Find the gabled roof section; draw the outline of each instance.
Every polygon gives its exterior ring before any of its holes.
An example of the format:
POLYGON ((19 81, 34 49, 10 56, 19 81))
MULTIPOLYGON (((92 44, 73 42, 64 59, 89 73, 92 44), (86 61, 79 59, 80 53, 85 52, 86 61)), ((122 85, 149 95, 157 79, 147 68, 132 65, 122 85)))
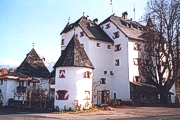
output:
POLYGON ((41 60, 34 48, 27 54, 27 55, 23 62, 21 64, 17 69, 17 71, 22 73, 31 77, 35 77, 46 78, 50 73, 44 64, 42 60, 42 58, 41 60))
POLYGON ((60 34, 65 33, 66 33, 71 30, 78 26, 82 28, 82 29, 89 38, 94 39, 100 40, 113 43, 113 40, 101 29, 99 25, 96 24, 92 21, 86 17, 84 16, 83 16, 75 22, 71 24, 68 23, 60 34))
POLYGON ((79 41, 75 35, 74 35, 70 41, 62 54, 56 63, 55 62, 54 68, 59 67, 66 66, 85 67, 94 69, 94 67, 91 62, 84 49, 83 46, 82 47, 79 41))
POLYGON ((129 19, 125 20, 124 18, 116 16, 113 14, 102 22, 99 24, 101 25, 110 21, 111 22, 119 29, 129 38, 140 40, 145 40, 145 38, 143 38, 143 34, 146 33, 147 30, 145 26, 143 26, 137 22, 136 21, 128 20, 129 19))

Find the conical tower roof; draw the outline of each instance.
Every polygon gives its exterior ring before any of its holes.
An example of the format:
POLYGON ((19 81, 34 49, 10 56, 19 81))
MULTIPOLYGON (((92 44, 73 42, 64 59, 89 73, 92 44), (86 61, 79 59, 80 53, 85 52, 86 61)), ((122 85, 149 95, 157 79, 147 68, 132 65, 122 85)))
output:
POLYGON ((42 59, 40 59, 39 55, 37 53, 34 48, 27 54, 27 55, 23 62, 21 64, 17 69, 17 71, 22 73, 31 77, 35 77, 46 78, 50 73, 49 71, 44 64, 42 59))
POLYGON ((153 26, 153 24, 151 18, 149 16, 146 27, 148 28, 152 28, 153 26))
POLYGON ((70 41, 62 54, 54 66, 54 68, 64 66, 73 66, 82 67, 86 67, 94 69, 94 67, 86 53, 83 46, 80 43, 76 36, 74 35, 70 41))

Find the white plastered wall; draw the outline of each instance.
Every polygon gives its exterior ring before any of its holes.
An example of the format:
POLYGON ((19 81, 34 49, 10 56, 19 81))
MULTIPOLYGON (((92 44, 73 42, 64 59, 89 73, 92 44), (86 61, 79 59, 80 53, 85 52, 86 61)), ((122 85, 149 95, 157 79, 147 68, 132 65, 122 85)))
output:
POLYGON ((61 109, 59 110, 64 109, 65 106, 68 110, 71 106, 72 109, 75 109, 74 105, 71 103, 74 103, 76 99, 77 101, 78 99, 78 105, 82 104, 81 109, 83 109, 83 108, 87 102, 91 105, 88 106, 91 106, 92 94, 92 78, 84 78, 84 72, 88 71, 92 72, 92 69, 83 67, 72 67, 68 66, 70 67, 60 67, 56 68, 56 72, 55 83, 56 83, 55 90, 55 103, 54 105, 59 107, 61 109), (68 100, 57 100, 56 98, 58 89, 59 90, 66 90, 68 91, 67 95, 69 95, 69 96, 68 100), (65 78, 59 78, 59 71, 61 70, 65 70, 65 78), (85 91, 90 91, 90 98, 89 100, 85 100, 85 91))

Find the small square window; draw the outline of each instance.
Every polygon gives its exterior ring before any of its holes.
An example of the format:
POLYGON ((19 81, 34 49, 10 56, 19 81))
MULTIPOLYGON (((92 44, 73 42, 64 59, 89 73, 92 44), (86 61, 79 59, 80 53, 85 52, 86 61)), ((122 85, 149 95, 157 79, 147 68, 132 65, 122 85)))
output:
POLYGON ((3 85, 3 80, 0 80, 0 85, 3 85))
POLYGON ((116 32, 114 32, 113 35, 113 39, 119 38, 120 36, 120 32, 118 31, 116 32))
POLYGON ((64 90, 60 90, 56 91, 57 95, 56 96, 56 100, 68 100, 69 96, 68 91, 64 90))
POLYGON ((65 70, 59 70, 59 78, 65 78, 65 70))
POLYGON ((90 91, 85 91, 85 96, 84 100, 90 100, 90 91))
POLYGON ((84 47, 84 44, 81 44, 81 47, 84 47))
POLYGON ((109 22, 107 25, 106 23, 106 29, 110 28, 111 26, 109 22))
POLYGON ((116 59, 115 62, 115 66, 119 66, 119 59, 116 59))
POLYGON ((137 43, 134 43, 134 50, 141 50, 140 46, 141 48, 141 44, 137 43))
POLYGON ((104 74, 107 74, 107 71, 104 71, 104 74))
POLYGON ((99 83, 103 84, 106 84, 106 78, 101 78, 101 82, 99 83))
POLYGON ((92 78, 92 72, 88 71, 84 72, 84 78, 92 78))
POLYGON ((64 45, 64 39, 61 40, 61 45, 64 45))
POLYGON ((115 51, 120 51, 121 49, 121 44, 117 44, 119 45, 115 45, 115 50, 113 51, 117 52, 115 51))
POLYGON ((80 32, 80 37, 83 37, 84 36, 84 32, 82 32, 84 31, 80 32))
POLYGON ((111 45, 107 45, 107 49, 111 49, 111 45))
POLYGON ((97 47, 100 47, 101 46, 100 43, 97 43, 97 47))
POLYGON ((133 82, 141 82, 141 77, 139 76, 134 76, 133 78, 133 82))
POLYGON ((134 58, 133 61, 134 61, 134 65, 140 65, 142 61, 142 59, 140 58, 134 58))

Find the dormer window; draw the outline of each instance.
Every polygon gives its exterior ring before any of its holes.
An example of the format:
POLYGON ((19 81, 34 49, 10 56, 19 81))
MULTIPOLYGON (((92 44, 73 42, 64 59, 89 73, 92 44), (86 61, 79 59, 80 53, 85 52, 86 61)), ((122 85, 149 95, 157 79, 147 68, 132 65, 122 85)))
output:
POLYGON ((127 24, 127 26, 131 28, 131 24, 127 24))
POLYGON ((106 29, 110 28, 111 26, 109 22, 107 25, 106 23, 106 29))
POLYGON ((100 43, 97 43, 97 47, 100 47, 101 46, 100 43))
POLYGON ((121 44, 117 44, 119 45, 115 45, 115 47, 114 51, 117 52, 115 51, 120 51, 121 49, 121 44))
POLYGON ((114 34, 113 39, 119 38, 120 36, 120 32, 118 31, 113 33, 114 34))
POLYGON ((111 45, 107 45, 107 49, 111 49, 111 45))
POLYGON ((143 27, 139 27, 140 30, 143 30, 143 27))
POLYGON ((80 37, 83 37, 84 36, 84 32, 82 32, 84 31, 80 32, 80 37))
POLYGON ((61 40, 61 45, 64 45, 64 39, 61 40))
POLYGON ((141 50, 140 46, 142 45, 138 43, 134 43, 134 50, 141 50))
POLYGON ((119 66, 119 59, 116 59, 115 62, 115 66, 119 66))

